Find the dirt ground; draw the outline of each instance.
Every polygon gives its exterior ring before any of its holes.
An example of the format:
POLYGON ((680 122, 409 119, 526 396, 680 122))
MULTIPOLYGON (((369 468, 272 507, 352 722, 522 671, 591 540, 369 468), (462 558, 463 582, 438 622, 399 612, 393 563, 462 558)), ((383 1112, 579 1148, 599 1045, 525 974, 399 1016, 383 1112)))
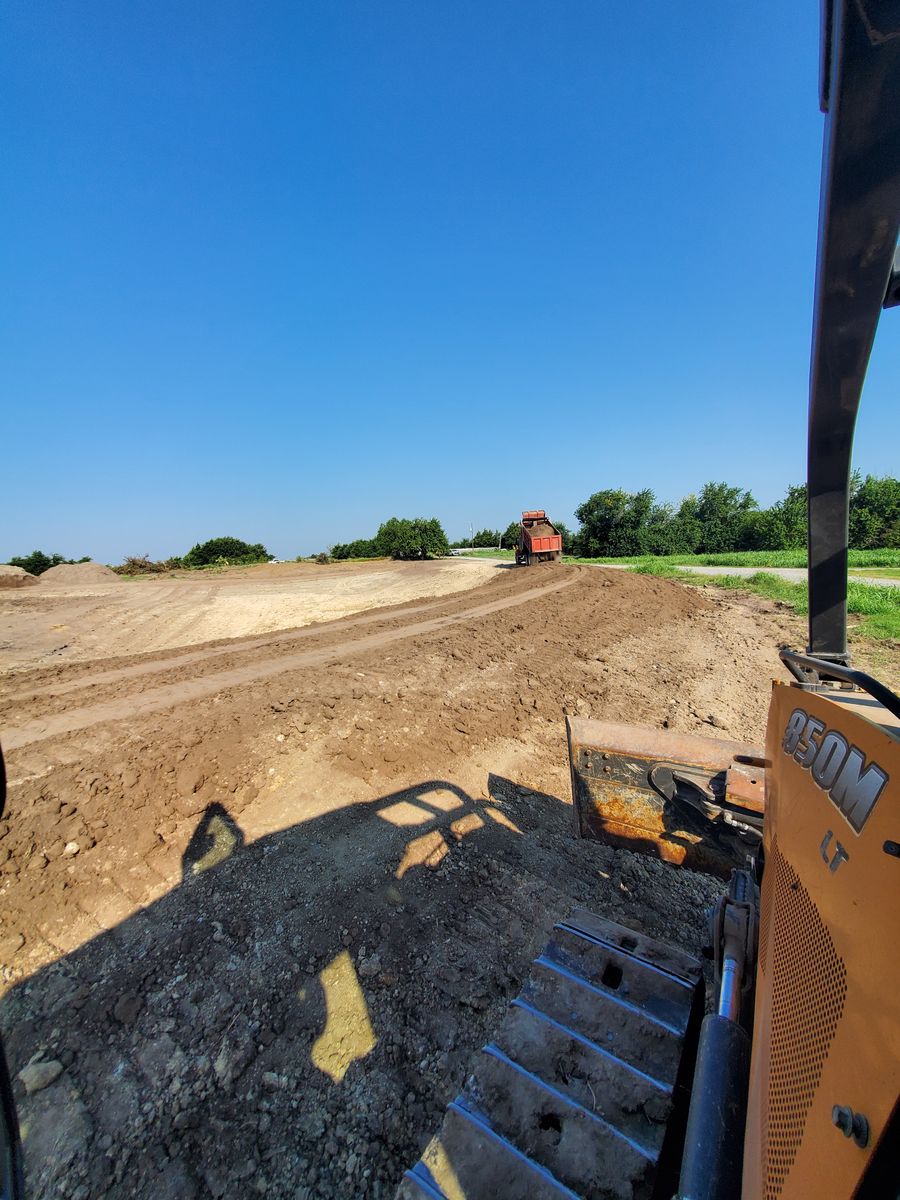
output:
POLYGON ((778 642, 803 642, 799 622, 772 603, 717 594, 646 576, 553 564, 525 570, 470 562, 298 570, 191 585, 193 601, 178 581, 121 583, 83 595, 15 591, 2 599, 7 661, 0 711, 11 793, 0 830, 2 1027, 13 1074, 33 1060, 56 1063, 54 1082, 30 1095, 16 1082, 32 1197, 388 1197, 422 1148, 555 922, 577 903, 696 953, 717 881, 573 838, 563 714, 574 713, 761 741, 778 642), (61 623, 68 642, 52 650, 45 626, 61 623))
POLYGON ((472 560, 448 559, 437 562, 398 564, 380 561, 357 565, 337 563, 324 567, 306 563, 264 564, 253 567, 128 580, 94 564, 62 565, 37 578, 37 588, 0 594, 0 671, 60 662, 151 652, 223 639, 257 635, 333 619, 368 609, 457 592, 489 578, 493 564, 472 560), (59 583, 92 569, 97 574, 86 583, 59 583))

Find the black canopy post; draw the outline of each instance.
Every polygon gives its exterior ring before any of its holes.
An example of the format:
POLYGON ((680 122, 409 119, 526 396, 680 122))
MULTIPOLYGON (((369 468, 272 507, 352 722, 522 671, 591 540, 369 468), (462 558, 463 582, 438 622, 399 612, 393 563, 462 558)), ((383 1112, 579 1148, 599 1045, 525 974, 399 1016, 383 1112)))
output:
POLYGON ((821 101, 826 114, 811 367, 808 450, 809 654, 847 664, 847 589, 849 494, 852 444, 858 406, 880 312, 888 297, 900 221, 900 0, 824 0, 823 19, 821 101))

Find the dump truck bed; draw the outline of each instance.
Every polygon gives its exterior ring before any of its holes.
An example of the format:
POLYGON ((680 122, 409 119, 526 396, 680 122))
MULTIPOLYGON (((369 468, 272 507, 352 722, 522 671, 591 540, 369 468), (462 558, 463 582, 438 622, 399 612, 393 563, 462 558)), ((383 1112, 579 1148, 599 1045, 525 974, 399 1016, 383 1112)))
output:
POLYGON ((562 552, 562 539, 555 527, 547 518, 545 510, 527 510, 522 513, 521 528, 517 561, 544 561, 546 557, 559 558, 562 552), (540 556, 537 560, 534 556, 540 556))
POLYGON ((547 537, 557 537, 558 535, 554 526, 550 523, 546 521, 541 521, 529 526, 526 524, 526 535, 533 543, 535 539, 547 537))

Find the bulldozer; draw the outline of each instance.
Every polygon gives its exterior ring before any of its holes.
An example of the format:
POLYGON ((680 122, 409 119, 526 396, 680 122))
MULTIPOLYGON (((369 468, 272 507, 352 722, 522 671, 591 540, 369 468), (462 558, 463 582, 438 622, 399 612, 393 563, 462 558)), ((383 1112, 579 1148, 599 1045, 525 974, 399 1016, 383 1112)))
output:
POLYGON ((399 1200, 651 1198, 773 1200, 900 1197, 900 974, 897 963, 900 868, 900 697, 852 665, 847 638, 848 511, 852 438, 880 311, 900 303, 900 8, 891 0, 823 0, 819 98, 825 121, 808 422, 808 647, 779 650, 786 678, 774 681, 764 747, 570 717, 567 728, 576 834, 728 880, 712 913, 706 954, 714 966, 708 999, 702 961, 582 909, 558 924, 493 1040, 485 1046, 438 1132, 400 1183, 399 1200))

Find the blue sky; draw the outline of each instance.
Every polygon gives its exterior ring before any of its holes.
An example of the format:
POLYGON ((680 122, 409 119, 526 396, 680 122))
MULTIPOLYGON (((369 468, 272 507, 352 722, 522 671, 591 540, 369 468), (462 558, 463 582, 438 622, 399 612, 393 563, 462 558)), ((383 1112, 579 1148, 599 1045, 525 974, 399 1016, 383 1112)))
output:
MULTIPOLYGON (((8 2, 0 16, 3 255, 0 392, 5 450, 0 559, 36 548, 116 562, 129 552, 164 556, 221 533, 262 541, 283 557, 370 533, 389 515, 439 515, 452 539, 469 527, 505 525, 524 507, 542 505, 566 522, 579 502, 601 487, 651 488, 674 500, 712 478, 743 485, 767 504, 805 475, 805 419, 822 125, 817 103, 818 5, 774 3, 617 6, 579 0, 284 0, 8 2)), ((897 473, 899 340, 888 313, 875 350, 857 435, 855 463, 866 472, 897 473)))

